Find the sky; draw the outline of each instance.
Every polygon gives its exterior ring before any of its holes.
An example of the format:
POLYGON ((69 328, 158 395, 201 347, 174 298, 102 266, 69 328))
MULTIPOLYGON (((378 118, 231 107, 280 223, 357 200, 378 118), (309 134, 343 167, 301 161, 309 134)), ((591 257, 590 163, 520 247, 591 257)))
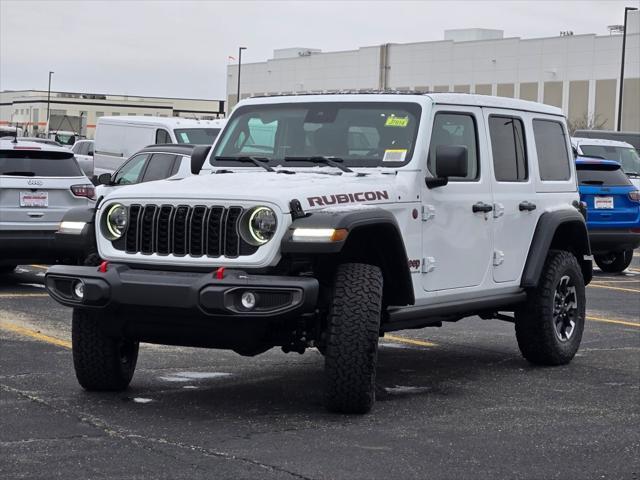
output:
POLYGON ((274 49, 292 47, 318 48, 327 51, 349 50, 386 43, 404 43, 444 39, 444 29, 465 28, 488 28, 504 30, 505 37, 529 38, 555 36, 561 31, 571 30, 576 34, 594 33, 608 36, 607 25, 622 24, 625 6, 640 7, 640 0, 573 0, 431 1, 335 0, 313 1, 254 1, 92 0, 62 1, 0 0, 0 90, 47 89, 48 72, 53 70, 52 90, 115 94, 220 99, 226 98, 227 66, 230 56, 237 57, 238 47, 244 46, 243 62, 261 62, 271 58, 274 49))

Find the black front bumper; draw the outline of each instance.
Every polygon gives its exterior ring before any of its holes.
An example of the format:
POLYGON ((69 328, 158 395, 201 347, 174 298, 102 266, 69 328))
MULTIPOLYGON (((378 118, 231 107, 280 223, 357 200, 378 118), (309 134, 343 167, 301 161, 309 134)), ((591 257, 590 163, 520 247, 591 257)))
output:
POLYGON ((633 231, 630 229, 613 229, 609 230, 589 230, 589 238, 593 255, 634 249, 640 247, 640 230, 633 231))
POLYGON ((319 285, 315 278, 260 275, 252 275, 239 270, 227 270, 219 275, 215 272, 206 273, 133 269, 124 264, 109 264, 104 272, 98 267, 82 267, 57 265, 50 268, 46 274, 45 283, 49 294, 60 303, 70 307, 125 310, 130 307, 149 312, 158 312, 166 309, 180 311, 189 316, 233 318, 287 318, 314 312, 317 304, 319 285), (254 293, 255 305, 251 310, 242 305, 241 299, 244 292, 254 293), (83 287, 83 295, 80 299, 74 292, 74 288, 79 282, 83 287))

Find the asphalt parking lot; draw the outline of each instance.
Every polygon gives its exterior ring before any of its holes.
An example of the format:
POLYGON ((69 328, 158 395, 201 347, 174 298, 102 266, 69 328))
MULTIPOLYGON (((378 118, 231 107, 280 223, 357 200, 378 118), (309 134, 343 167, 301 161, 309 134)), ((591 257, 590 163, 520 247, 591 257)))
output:
POLYGON ((381 340, 377 383, 378 403, 368 416, 342 416, 326 413, 322 406, 323 357, 316 350, 286 355, 275 349, 255 358, 246 358, 226 351, 143 345, 131 388, 122 394, 85 393, 75 381, 70 348, 70 310, 52 301, 42 289, 43 266, 22 266, 12 275, 0 279, 0 479, 166 478, 293 479, 494 479, 499 478, 556 479, 640 479, 640 253, 636 253, 632 267, 624 275, 597 274, 588 290, 588 318, 581 349, 571 365, 552 368, 532 367, 519 355, 512 324, 474 318, 436 328, 400 332, 381 340))

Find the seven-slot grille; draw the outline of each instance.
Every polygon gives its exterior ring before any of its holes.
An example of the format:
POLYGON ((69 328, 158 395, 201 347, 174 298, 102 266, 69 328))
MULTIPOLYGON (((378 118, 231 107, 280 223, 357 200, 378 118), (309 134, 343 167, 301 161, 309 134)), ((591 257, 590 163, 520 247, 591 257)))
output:
POLYGON ((133 204, 128 209, 129 221, 127 229, 123 237, 113 242, 115 248, 130 253, 157 254, 182 256, 235 257, 254 254, 258 247, 246 243, 239 234, 238 225, 244 209, 238 206, 224 207, 220 206, 154 205, 145 205, 133 204))

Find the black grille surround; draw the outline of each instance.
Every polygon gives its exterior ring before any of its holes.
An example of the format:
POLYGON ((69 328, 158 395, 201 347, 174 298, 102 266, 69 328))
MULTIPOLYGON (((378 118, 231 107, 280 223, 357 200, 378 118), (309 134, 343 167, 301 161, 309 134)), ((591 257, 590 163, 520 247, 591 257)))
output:
POLYGON ((239 206, 169 205, 145 204, 133 204, 128 207, 128 227, 122 238, 111 242, 115 249, 131 254, 141 253, 148 254, 218 258, 218 257, 235 258, 254 254, 260 248, 244 241, 239 232, 239 224, 245 209, 239 206))

